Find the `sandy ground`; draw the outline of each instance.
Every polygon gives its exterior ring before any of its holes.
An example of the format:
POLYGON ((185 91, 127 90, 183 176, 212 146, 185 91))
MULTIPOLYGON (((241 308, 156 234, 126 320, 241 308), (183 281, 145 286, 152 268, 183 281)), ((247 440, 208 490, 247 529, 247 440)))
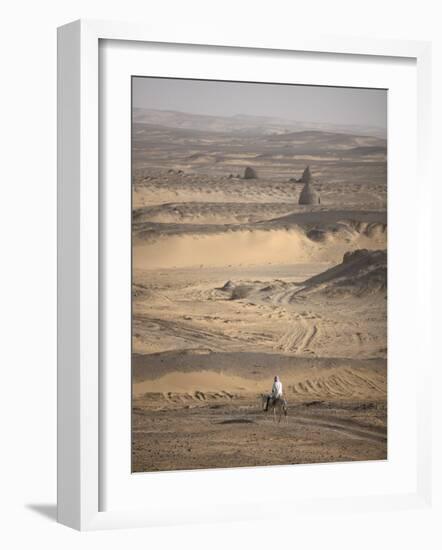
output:
POLYGON ((158 127, 141 124, 134 133, 133 238, 133 471, 144 471, 383 459, 387 458, 387 273, 386 156, 384 139, 322 133, 276 136, 236 135, 158 127), (288 418, 279 424, 263 412, 259 395, 270 390, 274 374, 281 376, 288 405, 288 418), (321 205, 301 207, 296 202, 303 185, 289 180, 289 176, 299 176, 308 159, 318 177, 315 185, 321 194, 321 205), (249 164, 258 170, 258 180, 246 180, 236 177, 249 164))
POLYGON ((379 460, 387 457, 386 400, 376 401, 341 400, 335 401, 311 401, 304 403, 290 402, 287 419, 275 425, 271 415, 261 412, 257 400, 238 397, 230 400, 220 398, 206 404, 156 409, 152 408, 152 399, 138 399, 133 404, 133 472, 165 470, 275 465, 361 460, 379 460))

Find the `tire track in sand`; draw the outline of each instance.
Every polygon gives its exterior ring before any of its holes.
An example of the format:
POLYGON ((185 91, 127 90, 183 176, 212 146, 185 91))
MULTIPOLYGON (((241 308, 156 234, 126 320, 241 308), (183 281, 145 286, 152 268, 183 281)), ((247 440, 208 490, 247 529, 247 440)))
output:
POLYGON ((292 417, 294 422, 306 426, 314 428, 321 428, 339 433, 350 438, 368 440, 375 442, 384 443, 387 439, 387 433, 386 429, 379 427, 369 427, 363 426, 351 420, 339 420, 331 416, 311 416, 297 415, 292 417))
POLYGON ((293 321, 289 329, 282 335, 275 348, 286 352, 307 353, 314 354, 314 351, 310 349, 310 345, 318 333, 318 325, 303 318, 296 319, 298 320, 293 321))

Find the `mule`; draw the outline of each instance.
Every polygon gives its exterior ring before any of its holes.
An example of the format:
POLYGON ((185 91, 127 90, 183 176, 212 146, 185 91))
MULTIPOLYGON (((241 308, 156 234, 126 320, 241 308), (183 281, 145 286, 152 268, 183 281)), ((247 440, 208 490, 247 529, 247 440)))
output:
POLYGON ((280 423, 283 413, 287 424, 288 422, 288 408, 287 401, 282 397, 270 398, 268 409, 266 409, 267 400, 269 396, 266 394, 261 394, 262 404, 262 410, 266 412, 270 409, 274 410, 273 411, 273 421, 276 422, 276 417, 278 413, 278 423, 280 423))

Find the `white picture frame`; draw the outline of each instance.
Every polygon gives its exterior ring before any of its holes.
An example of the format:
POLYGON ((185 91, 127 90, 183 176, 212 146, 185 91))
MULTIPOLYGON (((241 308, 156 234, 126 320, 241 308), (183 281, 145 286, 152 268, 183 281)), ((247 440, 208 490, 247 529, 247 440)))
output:
MULTIPOLYGON (((165 507, 114 505, 111 510, 103 510, 101 485, 104 479, 103 464, 102 402, 107 399, 100 381, 103 367, 100 349, 102 319, 100 306, 103 296, 101 285, 103 264, 100 213, 103 207, 100 185, 100 41, 124 41, 125 45, 164 43, 180 48, 198 45, 229 49, 229 55, 260 51, 283 56, 288 52, 309 52, 313 55, 360 56, 412 60, 416 63, 417 101, 416 162, 420 180, 426 182, 419 191, 421 202, 418 217, 419 295, 415 305, 421 313, 431 311, 431 242, 430 219, 431 187, 428 176, 429 124, 431 114, 430 91, 430 44, 425 42, 378 40, 344 37, 311 37, 300 34, 268 43, 262 37, 246 38, 222 33, 218 36, 187 36, 185 29, 170 36, 148 27, 115 22, 77 21, 59 28, 58 34, 58 348, 58 522, 80 530, 161 525, 192 522, 258 518, 263 516, 263 502, 257 497, 250 498, 246 509, 240 499, 239 506, 228 506, 221 501, 215 507, 196 500, 185 510, 179 503, 167 512, 165 507)), ((412 491, 393 491, 389 493, 305 498, 301 501, 285 496, 284 510, 278 509, 277 516, 289 516, 294 513, 313 513, 330 508, 344 512, 357 508, 363 510, 428 506, 431 499, 431 461, 430 402, 427 396, 432 362, 431 349, 428 345, 425 352, 426 360, 420 366, 420 381, 416 386, 416 484, 412 491)), ((240 469, 223 474, 206 471, 198 474, 207 484, 211 477, 222 476, 221 482, 234 476, 252 477, 259 474, 260 468, 242 475, 240 469)), ((160 473, 146 480, 158 486, 167 482, 169 487, 183 483, 175 473, 160 473)), ((430 315, 422 315, 418 328, 424 344, 428 342, 430 315)), ((287 475, 290 467, 280 467, 275 475, 287 475)), ((325 469, 322 475, 331 475, 325 469)))

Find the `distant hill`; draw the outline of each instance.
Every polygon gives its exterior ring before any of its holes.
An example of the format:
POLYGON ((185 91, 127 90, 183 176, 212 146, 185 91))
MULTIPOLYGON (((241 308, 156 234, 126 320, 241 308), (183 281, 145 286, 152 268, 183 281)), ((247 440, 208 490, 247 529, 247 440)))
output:
POLYGON ((178 129, 210 131, 211 132, 230 132, 250 134, 272 135, 289 134, 293 132, 310 131, 333 132, 382 138, 387 137, 384 129, 375 127, 355 125, 343 125, 327 123, 319 123, 304 121, 295 121, 272 117, 244 115, 240 114, 232 116, 216 116, 188 113, 178 111, 158 110, 135 107, 133 111, 133 123, 145 123, 178 129))

